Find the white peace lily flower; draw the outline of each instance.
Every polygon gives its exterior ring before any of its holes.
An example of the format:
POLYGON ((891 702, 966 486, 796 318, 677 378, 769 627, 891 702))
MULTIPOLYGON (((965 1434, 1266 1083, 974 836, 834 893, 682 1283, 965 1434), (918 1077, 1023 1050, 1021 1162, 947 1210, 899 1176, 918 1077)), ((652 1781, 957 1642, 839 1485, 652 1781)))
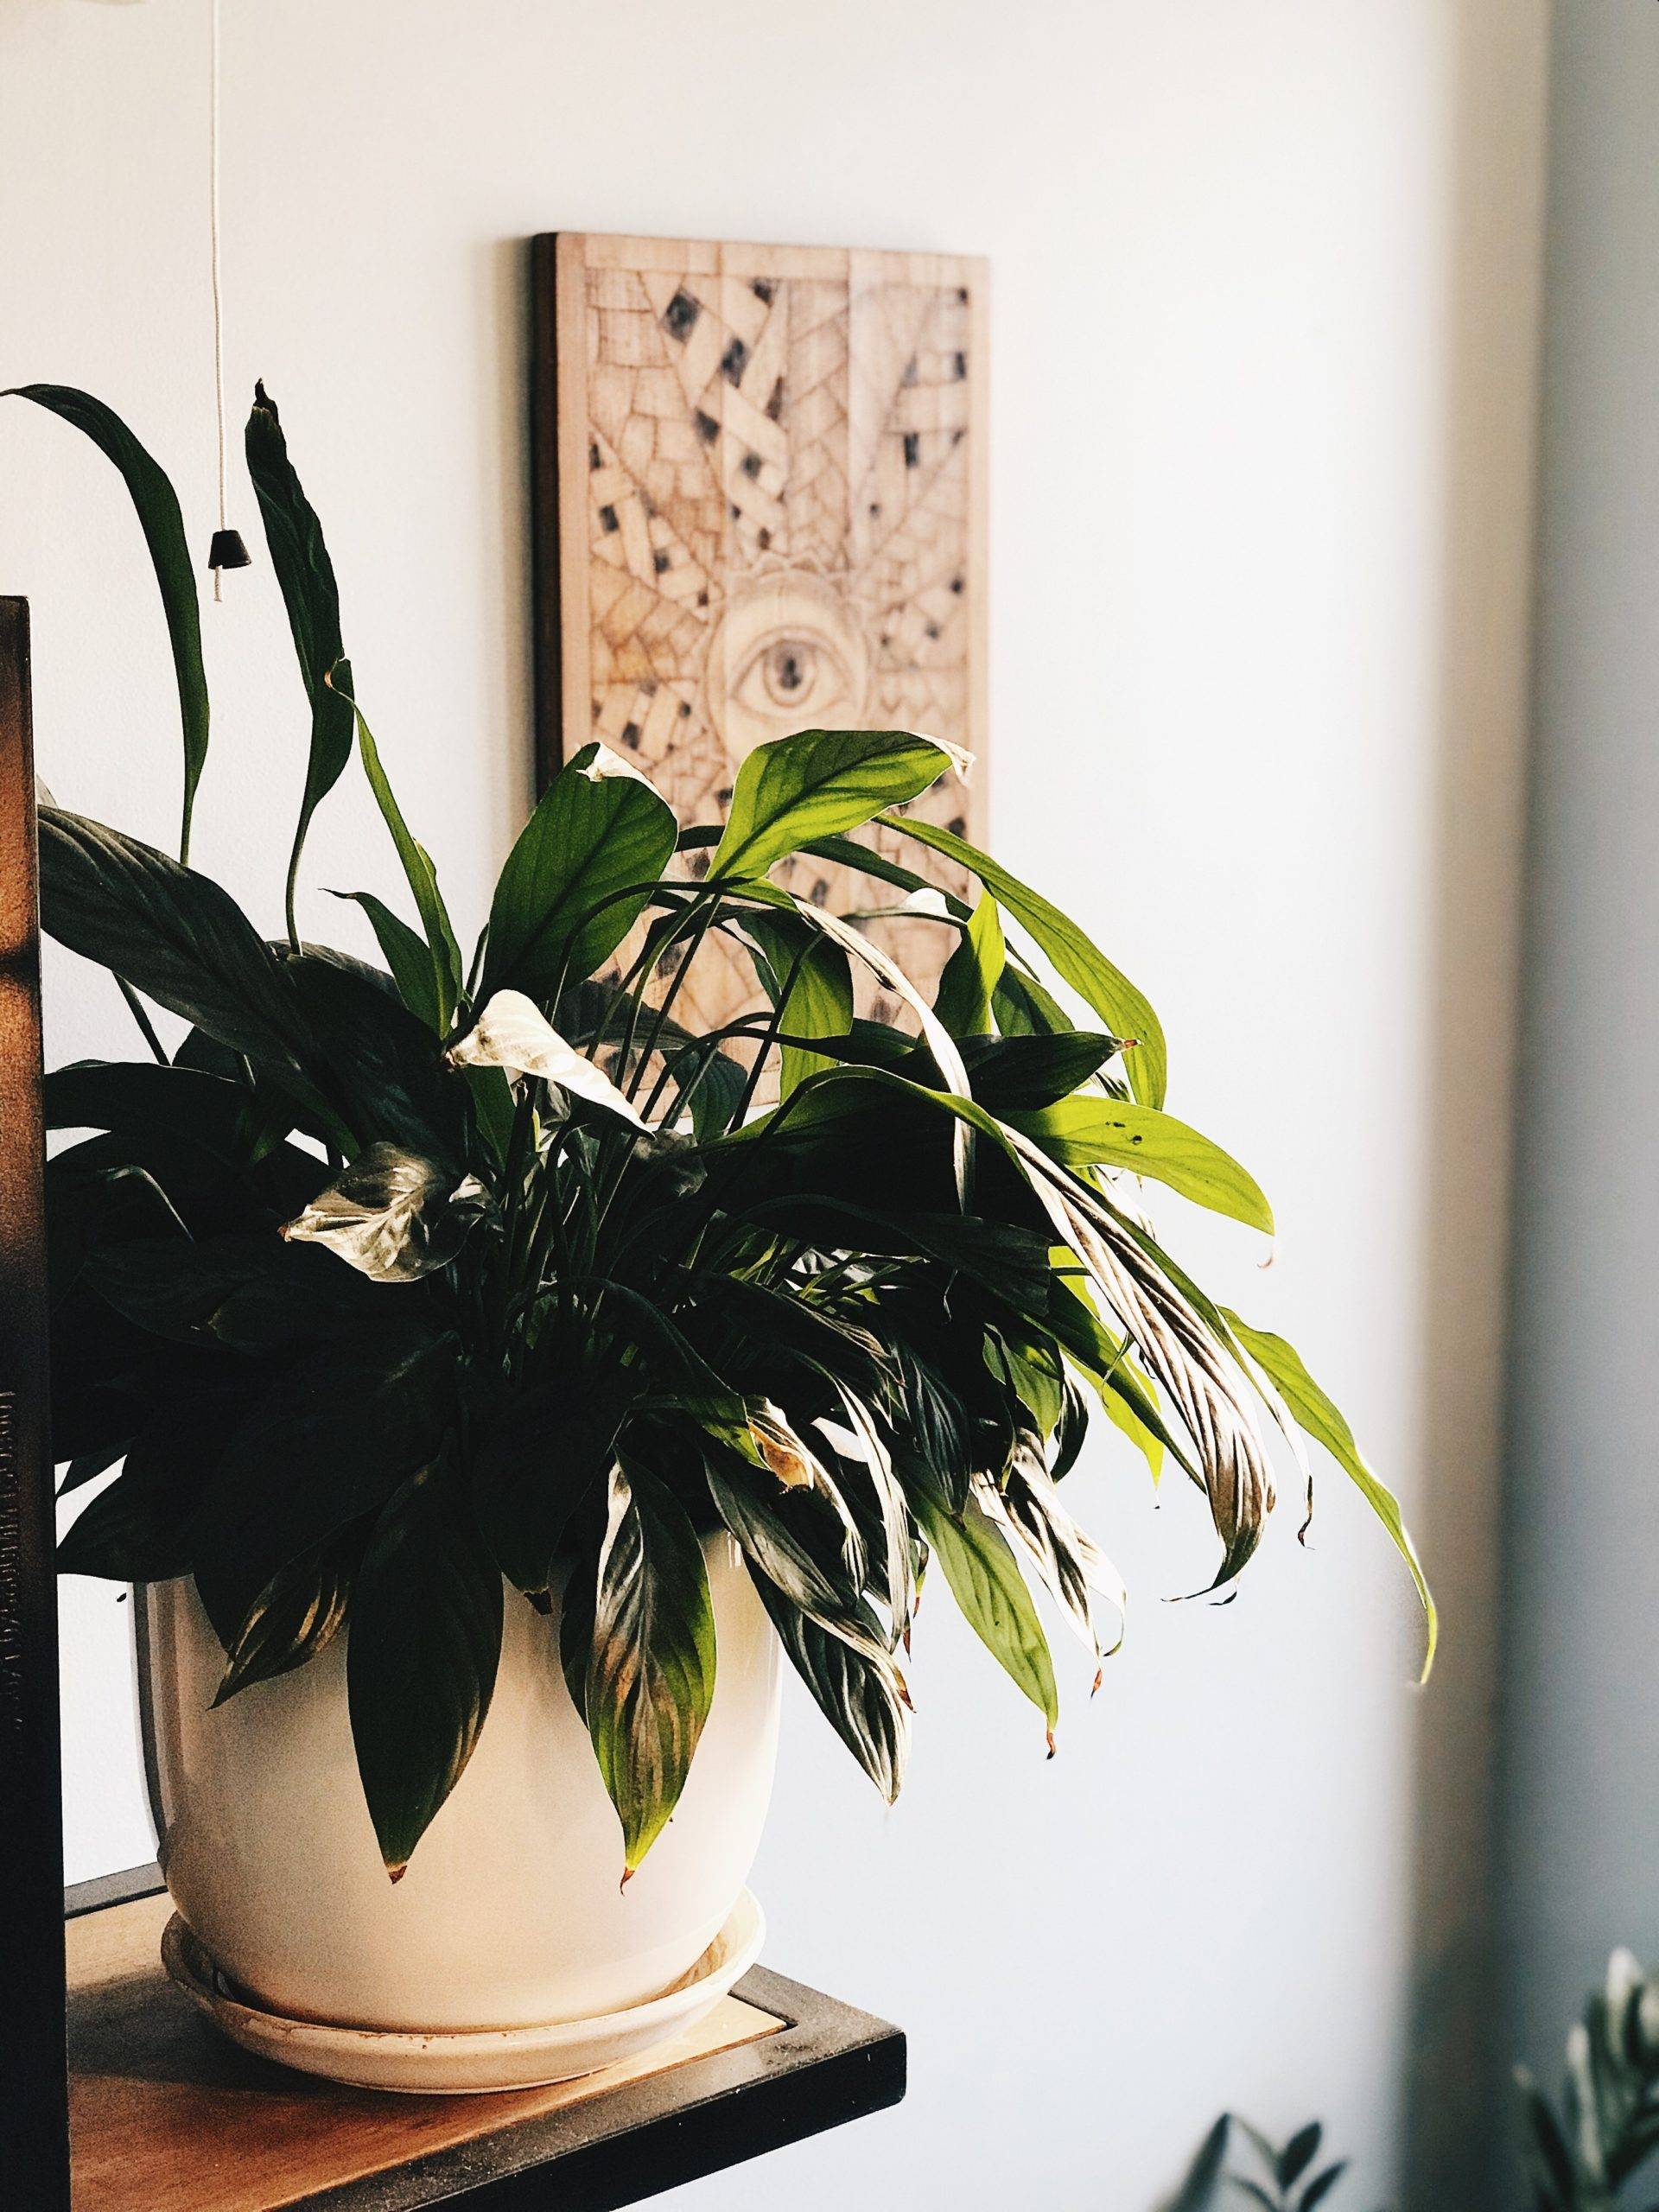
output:
POLYGON ((506 988, 495 994, 487 1002, 472 1031, 448 1051, 447 1058, 453 1066, 499 1067, 512 1073, 537 1077, 561 1090, 611 1112, 644 1133, 651 1127, 602 1069, 565 1040, 525 995, 506 988))

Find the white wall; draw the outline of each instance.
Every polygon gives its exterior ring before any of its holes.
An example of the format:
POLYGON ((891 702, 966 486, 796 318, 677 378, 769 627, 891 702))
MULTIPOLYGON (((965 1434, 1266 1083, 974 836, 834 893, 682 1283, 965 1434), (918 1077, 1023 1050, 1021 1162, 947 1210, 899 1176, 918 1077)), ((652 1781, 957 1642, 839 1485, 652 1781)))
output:
MULTIPOLYGON (((332 537, 361 693, 460 912, 473 916, 530 797, 522 239, 551 226, 972 249, 994 258, 993 777, 997 847, 1077 911, 1156 999, 1173 1037, 1173 1103, 1243 1154, 1275 1195, 1284 1236, 1270 1278, 1243 1236, 1178 1229, 1246 1308, 1300 1339, 1426 1528, 1452 1618, 1438 1688, 1419 1700, 1410 1591, 1336 1476, 1324 1482, 1315 1549, 1298 1552, 1293 1503, 1232 1607, 1165 1606, 1209 1573, 1203 1512, 1102 1444, 1076 1483, 1138 1594, 1129 1643, 1092 1710, 1075 1666, 1058 1762, 938 1599, 923 1616, 913 1780, 888 1817, 800 1700, 791 1711, 775 1817, 757 1876, 777 1964, 900 2020, 912 2033, 912 2091, 900 2111, 689 2195, 709 2206, 841 2205, 861 2185, 930 2207, 1150 2205, 1222 2104, 1281 2130, 1319 2109, 1385 2193, 1399 2169, 1408 2043, 1446 2101, 1468 2047, 1452 1999, 1481 1940, 1464 1859, 1482 1848, 1496 1341, 1512 945, 1544 0, 846 0, 832 11, 797 0, 239 0, 226 9, 225 213, 232 389, 267 378, 332 537)), ((203 545, 213 518, 204 179, 205 0, 9 0, 0 14, 0 376, 81 382, 118 404, 174 470, 203 545)), ((175 806, 166 651, 135 534, 103 463, 69 433, 15 404, 0 410, 0 584, 34 598, 41 766, 64 800, 165 840, 175 806)), ((274 922, 303 736, 273 582, 261 566, 207 620, 219 729, 198 815, 198 854, 274 922)), ((94 1738, 126 1741, 128 1689, 112 1663, 71 1685, 70 1844, 79 1869, 134 1856, 131 1773, 94 1738)), ((368 804, 346 787, 313 834, 313 882, 389 888, 394 871, 368 804)), ((84 974, 60 982, 50 1015, 60 1058, 120 1033, 84 974)), ((312 895, 308 926, 344 931, 340 912, 312 895)))

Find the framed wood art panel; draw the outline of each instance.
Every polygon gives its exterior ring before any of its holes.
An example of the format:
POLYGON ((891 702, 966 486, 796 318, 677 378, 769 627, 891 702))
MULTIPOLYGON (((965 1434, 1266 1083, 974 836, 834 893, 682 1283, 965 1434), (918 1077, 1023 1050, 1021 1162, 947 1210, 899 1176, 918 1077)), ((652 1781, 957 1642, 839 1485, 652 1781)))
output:
MULTIPOLYGON (((988 265, 976 257, 563 233, 537 239, 535 261, 534 471, 538 738, 543 779, 594 736, 639 763, 690 824, 719 820, 740 763, 755 744, 802 728, 905 728, 950 741, 977 756, 970 780, 949 776, 916 804, 926 817, 979 839, 986 768, 988 265)), ((688 1019, 713 1026, 751 1002, 752 983, 741 953, 713 940, 680 988, 688 1019)), ((845 912, 893 904, 881 887, 804 857, 789 864, 794 889, 845 912)), ((955 939, 936 924, 888 918, 872 930, 918 982, 931 982, 955 939)), ((915 864, 916 849, 891 838, 892 856, 915 864)))

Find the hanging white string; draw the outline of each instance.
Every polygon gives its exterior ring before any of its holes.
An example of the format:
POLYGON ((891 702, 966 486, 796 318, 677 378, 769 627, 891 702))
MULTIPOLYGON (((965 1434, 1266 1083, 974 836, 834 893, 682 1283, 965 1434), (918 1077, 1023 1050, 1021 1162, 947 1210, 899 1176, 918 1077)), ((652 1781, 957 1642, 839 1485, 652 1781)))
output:
MULTIPOLYGON (((220 93, 220 0, 210 0, 210 128, 209 131, 211 276, 217 447, 218 529, 222 534, 227 528, 227 438, 225 390, 220 236, 220 168, 219 148, 220 93)), ((213 567, 213 594, 216 602, 221 599, 221 569, 213 567)))

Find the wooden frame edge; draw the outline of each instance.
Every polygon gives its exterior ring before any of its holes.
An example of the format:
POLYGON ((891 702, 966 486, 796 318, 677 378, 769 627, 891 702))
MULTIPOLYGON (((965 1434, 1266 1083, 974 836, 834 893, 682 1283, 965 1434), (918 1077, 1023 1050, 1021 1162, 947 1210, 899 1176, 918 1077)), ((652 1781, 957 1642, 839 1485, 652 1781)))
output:
POLYGON ((42 1067, 40 1024, 37 831, 35 804, 27 602, 0 597, 0 1864, 8 1883, 5 2003, 0 2006, 1 2200, 41 2212, 69 2212, 69 2190, 60 1757, 54 1497, 50 1456, 44 1221, 42 1067))

